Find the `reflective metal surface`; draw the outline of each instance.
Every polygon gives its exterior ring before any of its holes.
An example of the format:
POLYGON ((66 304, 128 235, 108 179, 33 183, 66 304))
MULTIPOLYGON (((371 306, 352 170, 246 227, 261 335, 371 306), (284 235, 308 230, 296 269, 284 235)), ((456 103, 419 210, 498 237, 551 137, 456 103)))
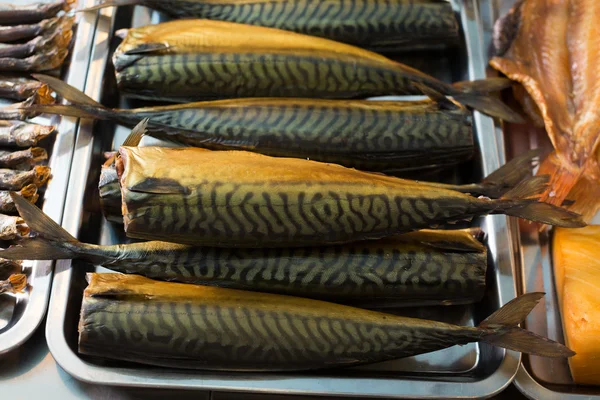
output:
MULTIPOLYGON (((474 398, 489 397, 503 390, 514 379, 520 360, 520 353, 494 348, 485 344, 472 344, 406 359, 359 368, 300 374, 221 373, 179 370, 133 365, 77 355, 77 327, 86 272, 104 270, 79 261, 58 261, 56 267, 46 331, 49 348, 56 360, 69 374, 82 381, 99 384, 142 387, 266 392, 292 394, 324 394, 345 396, 415 398, 474 398)), ((95 243, 110 244, 125 240, 121 227, 106 222, 99 211, 97 185, 103 151, 117 148, 130 130, 103 122, 81 121, 79 128, 62 226, 83 240, 95 243)), ((484 301, 471 307, 417 310, 418 316, 462 324, 475 324, 515 296, 513 269, 514 260, 508 218, 494 215, 477 221, 488 235, 490 258, 488 289, 484 301)), ((111 30, 159 22, 159 15, 137 6, 132 16, 129 8, 102 9, 98 22, 85 92, 92 97, 108 105, 130 107, 136 104, 119 97, 115 89, 113 71, 106 61, 119 40, 112 38, 111 30)), ((485 57, 478 18, 477 1, 462 0, 454 5, 464 30, 465 42, 459 54, 431 55, 426 59, 414 59, 409 61, 447 81, 485 78, 485 57)), ((477 160, 445 176, 474 182, 496 169, 504 162, 503 144, 492 119, 475 112, 474 118, 479 152, 477 160)))
MULTIPOLYGON (((46 312, 52 279, 53 262, 42 261, 24 262, 24 271, 27 275, 29 286, 27 292, 13 297, 3 296, 0 309, 0 356, 22 344, 30 337, 41 322, 46 312)), ((45 191, 43 198, 43 211, 57 222, 61 223, 70 170, 77 125, 77 119, 54 117, 50 118, 38 117, 31 122, 57 126, 58 133, 48 146, 40 145, 48 148, 50 157, 48 164, 52 171, 52 177, 45 191)), ((96 16, 79 14, 77 18, 77 27, 74 33, 74 43, 66 65, 63 77, 65 81, 77 88, 83 88, 87 73, 90 51, 95 25, 96 16)), ((10 3, 17 4, 21 3, 26 4, 32 2, 24 0, 18 0, 10 3)), ((93 4, 93 0, 87 1, 81 0, 80 4, 93 4)))

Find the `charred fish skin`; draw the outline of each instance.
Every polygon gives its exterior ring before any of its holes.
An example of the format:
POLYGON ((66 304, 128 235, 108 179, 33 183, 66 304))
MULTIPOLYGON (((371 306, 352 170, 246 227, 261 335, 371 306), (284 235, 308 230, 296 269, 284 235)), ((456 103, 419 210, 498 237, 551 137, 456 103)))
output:
POLYGON ((459 30, 451 4, 442 2, 395 0, 378 1, 368 0, 342 0, 325 2, 317 0, 265 1, 167 1, 148 0, 144 4, 173 16, 189 18, 194 17, 272 27, 330 39, 374 50, 384 50, 391 51, 439 48, 457 43, 459 30))
MULTIPOLYGON (((107 356, 105 349, 109 346, 122 358, 140 362, 143 358, 155 365, 173 365, 164 354, 176 356, 179 367, 202 368, 221 370, 307 370, 338 366, 347 366, 394 359, 479 340, 483 334, 478 328, 462 327, 422 320, 408 319, 372 312, 348 313, 357 309, 335 306, 338 315, 322 315, 313 308, 324 303, 306 300, 303 306, 292 306, 292 302, 300 299, 286 296, 274 296, 281 303, 267 308, 261 298, 268 295, 242 292, 243 297, 237 297, 234 289, 228 298, 206 296, 202 302, 186 301, 121 301, 116 299, 85 296, 80 325, 79 352, 107 356), (244 300, 246 294, 252 294, 250 302, 244 300), (100 331, 94 326, 104 326, 100 331)), ((204 292, 228 290, 205 287, 204 292)))
MULTIPOLYGON (((120 91, 133 97, 183 102, 207 99, 260 97, 341 98, 356 98, 383 95, 421 95, 422 91, 411 84, 413 80, 387 65, 376 65, 349 60, 340 60, 333 57, 305 56, 292 54, 244 53, 191 53, 183 54, 148 55, 141 57, 137 55, 115 54, 114 63, 117 73, 117 81, 120 91)), ((434 82, 425 82, 434 86, 443 94, 449 89, 445 86, 440 87, 434 82)))

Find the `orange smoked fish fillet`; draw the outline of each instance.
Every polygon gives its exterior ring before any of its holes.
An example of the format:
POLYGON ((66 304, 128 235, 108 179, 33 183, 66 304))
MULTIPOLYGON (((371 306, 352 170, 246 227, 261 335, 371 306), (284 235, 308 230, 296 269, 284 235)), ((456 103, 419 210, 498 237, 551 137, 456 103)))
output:
POLYGON ((558 228, 555 233, 553 247, 555 281, 561 307, 561 313, 564 330, 566 345, 576 352, 575 356, 569 359, 569 364, 573 378, 578 384, 600 384, 600 248, 598 244, 600 240, 600 226, 588 226, 584 228, 570 230, 558 228))
POLYGON ((537 122, 542 119, 555 151, 541 163, 539 174, 549 174, 551 178, 549 187, 542 200, 559 206, 565 199, 574 200, 571 210, 582 214, 588 222, 600 207, 600 170, 598 162, 598 146, 600 135, 600 0, 523 0, 518 2, 508 14, 496 23, 494 40, 498 55, 489 62, 495 68, 523 85, 526 90, 516 92, 526 112, 537 122))

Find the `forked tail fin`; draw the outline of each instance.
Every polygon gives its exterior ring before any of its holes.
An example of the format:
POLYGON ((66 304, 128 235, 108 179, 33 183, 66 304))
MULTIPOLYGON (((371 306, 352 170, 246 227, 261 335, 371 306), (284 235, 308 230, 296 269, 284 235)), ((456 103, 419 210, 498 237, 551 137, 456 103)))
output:
POLYGON ((12 246, 7 249, 0 251, 0 257, 13 260, 46 260, 71 259, 79 255, 78 250, 82 249, 82 243, 76 239, 34 205, 30 203, 21 196, 15 193, 11 193, 11 196, 21 217, 27 222, 31 230, 40 236, 20 241, 18 245, 12 246))
POLYGON ((567 347, 559 343, 543 337, 518 327, 517 325, 522 322, 543 297, 544 293, 535 292, 522 295, 514 299, 495 312, 481 323, 478 328, 484 330, 487 334, 482 337, 483 341, 492 345, 533 355, 561 358, 574 356, 576 354, 567 347))
POLYGON ((40 74, 32 74, 33 77, 46 85, 52 90, 70 102, 70 105, 50 104, 34 104, 27 107, 27 110, 38 113, 45 113, 82 118, 101 119, 109 119, 113 111, 105 107, 88 96, 84 93, 61 80, 51 76, 40 74))
POLYGON ((517 112, 508 106, 498 98, 490 94, 510 87, 511 81, 505 78, 489 78, 480 80, 459 82, 452 86, 458 91, 451 96, 458 102, 490 116, 509 122, 524 124, 526 120, 517 112))
POLYGON ((586 226, 580 215, 567 210, 561 207, 539 201, 541 195, 547 187, 549 177, 546 175, 538 175, 525 180, 520 183, 514 188, 505 194, 498 202, 498 206, 490 213, 499 214, 505 214, 549 225, 574 228, 586 226))

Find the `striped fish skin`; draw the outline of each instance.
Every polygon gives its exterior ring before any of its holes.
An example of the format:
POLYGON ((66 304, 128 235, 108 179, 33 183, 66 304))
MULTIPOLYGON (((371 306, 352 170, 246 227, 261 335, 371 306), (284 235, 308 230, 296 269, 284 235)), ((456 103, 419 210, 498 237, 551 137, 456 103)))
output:
POLYGON ((276 29, 225 22, 204 20, 186 20, 169 22, 129 30, 127 36, 112 55, 120 91, 139 97, 183 101, 191 101, 210 98, 275 97, 352 98, 391 94, 423 94, 418 83, 445 95, 458 94, 459 90, 428 75, 375 53, 352 46, 324 39, 276 29))
POLYGON ((474 149, 471 113, 465 109, 443 110, 437 104, 429 102, 413 103, 392 102, 311 100, 301 99, 242 99, 196 103, 179 106, 131 110, 108 110, 96 111, 100 115, 106 115, 132 126, 144 118, 151 118, 147 128, 151 135, 170 139, 187 145, 215 149, 244 149, 272 156, 306 158, 372 171, 395 173, 411 170, 453 165, 471 159, 474 149))
POLYGON ((147 99, 157 99, 181 102, 225 98, 264 97, 343 98, 356 98, 383 95, 421 95, 421 91, 411 85, 409 79, 388 66, 361 65, 354 60, 341 61, 329 56, 306 56, 290 54, 230 53, 196 53, 194 54, 173 54, 142 57, 117 72, 117 83, 121 92, 132 97, 147 99))
POLYGON ((156 282, 135 275, 92 274, 90 284, 85 292, 79 328, 79 352, 157 365, 218 370, 242 370, 266 371, 305 370, 370 363, 409 356, 479 340, 487 333, 480 328, 464 327, 418 319, 406 318, 307 299, 219 288, 156 282))
MULTIPOLYGON (((448 243, 428 244, 411 241, 410 234, 405 238, 393 238, 339 246, 271 249, 242 249, 195 247, 162 242, 147 242, 140 244, 109 246, 87 245, 73 255, 89 259, 115 271, 137 274, 154 279, 225 287, 324 299, 336 302, 388 307, 441 304, 466 304, 478 301, 484 294, 487 259, 486 248, 474 240, 461 250, 443 249, 448 243)), ((455 234, 460 237, 464 232, 460 231, 455 234)), ((449 244, 455 239, 448 237, 449 244)))
POLYGON ((458 43, 459 38, 459 27, 450 3, 434 2, 427 0, 330 0, 326 1, 318 0, 241 1, 231 0, 209 1, 185 0, 165 1, 147 0, 144 4, 173 16, 187 18, 194 17, 271 27, 322 37, 374 50, 385 51, 395 51, 440 48, 458 43))
POLYGON ((490 212, 500 205, 494 201, 475 198, 455 191, 435 188, 410 181, 348 169, 340 166, 297 159, 274 158, 247 152, 212 151, 196 148, 169 149, 154 147, 121 147, 117 168, 120 173, 125 231, 131 237, 217 247, 227 246, 242 247, 296 247, 340 243, 385 237, 490 212))

